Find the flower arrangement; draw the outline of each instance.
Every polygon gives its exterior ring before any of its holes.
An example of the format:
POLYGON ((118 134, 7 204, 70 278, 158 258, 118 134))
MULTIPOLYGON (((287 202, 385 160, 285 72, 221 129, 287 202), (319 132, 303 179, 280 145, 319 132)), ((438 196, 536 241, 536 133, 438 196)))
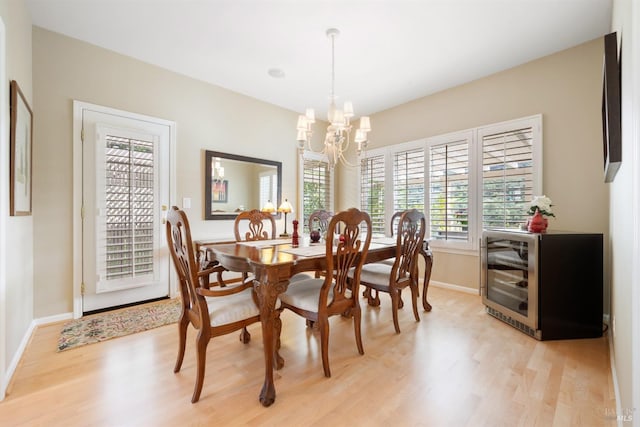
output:
POLYGON ((540 213, 540 214, 544 216, 549 216, 556 217, 552 211, 551 207, 553 207, 551 199, 543 195, 541 196, 535 196, 529 203, 529 207, 527 213, 530 215, 534 215, 537 209, 540 213))

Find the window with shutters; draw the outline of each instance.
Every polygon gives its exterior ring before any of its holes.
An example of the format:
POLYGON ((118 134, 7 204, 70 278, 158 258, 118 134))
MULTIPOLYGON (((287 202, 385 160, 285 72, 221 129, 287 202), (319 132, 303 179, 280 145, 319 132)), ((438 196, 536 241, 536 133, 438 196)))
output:
POLYGON ((518 119, 387 147, 367 152, 367 157, 361 160, 360 175, 360 206, 371 215, 375 233, 387 233, 386 226, 394 212, 412 208, 423 210, 427 218, 430 244, 434 247, 468 250, 475 250, 483 228, 503 228, 518 229, 526 220, 527 204, 534 195, 542 194, 542 116, 537 115, 518 119))
POLYGON ((155 226, 154 175, 155 171, 153 142, 108 135, 105 138, 104 154, 105 182, 102 205, 106 207, 106 214, 100 228, 103 228, 104 244, 103 250, 98 253, 98 265, 103 266, 102 273, 103 280, 126 279, 132 280, 153 274, 154 230, 155 226))
POLYGON ((534 124, 529 122, 522 122, 502 129, 489 127, 479 130, 478 137, 482 152, 482 222, 483 228, 518 228, 520 224, 526 221, 526 205, 532 198, 534 194, 534 124))
POLYGON ((360 168, 360 209, 369 213, 372 224, 372 234, 385 234, 385 154, 380 155, 374 155, 361 159, 360 168))
POLYGON ((429 200, 428 218, 431 239, 449 241, 467 242, 470 240, 469 223, 471 176, 471 156, 472 140, 471 133, 465 133, 441 137, 429 142, 428 180, 429 200))
POLYGON ((333 171, 324 157, 310 152, 305 152, 302 157, 302 185, 303 193, 301 198, 302 202, 302 223, 300 227, 301 232, 308 233, 308 221, 310 214, 317 210, 325 210, 330 212, 334 212, 333 199, 333 171))
POLYGON ((425 171, 425 149, 421 147, 406 151, 402 151, 393 153, 393 208, 394 212, 402 211, 408 209, 417 209, 423 212, 425 203, 424 181, 425 171))

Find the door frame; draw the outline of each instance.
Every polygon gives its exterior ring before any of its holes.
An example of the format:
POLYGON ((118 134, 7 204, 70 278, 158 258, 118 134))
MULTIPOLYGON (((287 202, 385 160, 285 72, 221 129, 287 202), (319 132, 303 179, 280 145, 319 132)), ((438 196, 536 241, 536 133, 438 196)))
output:
MULTIPOLYGON (((83 111, 87 110, 145 121, 169 127, 170 136, 169 147, 169 206, 176 205, 176 122, 117 109, 74 100, 73 105, 73 240, 73 319, 82 318, 83 310, 82 285, 83 275, 82 267, 83 247, 82 237, 83 181, 82 130, 83 111)), ((175 275, 169 273, 169 297, 175 297, 177 292, 175 275)))

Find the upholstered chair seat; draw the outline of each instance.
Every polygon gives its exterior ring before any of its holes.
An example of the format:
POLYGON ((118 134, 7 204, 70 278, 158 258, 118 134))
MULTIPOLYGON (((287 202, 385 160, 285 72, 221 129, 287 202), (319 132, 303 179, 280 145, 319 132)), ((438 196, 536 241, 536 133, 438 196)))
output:
MULTIPOLYGON (((306 311, 314 311, 318 309, 320 290, 324 282, 324 278, 309 278, 307 279, 299 280, 289 287, 286 293, 280 295, 280 301, 286 304, 297 307, 306 311)), ((350 298, 352 293, 348 290, 345 290, 345 298, 350 298)), ((333 290, 331 289, 328 295, 328 300, 333 299, 333 290)))
MULTIPOLYGON (((259 316, 259 309, 252 297, 252 288, 247 288, 238 293, 228 295, 223 298, 213 297, 205 297, 208 309, 210 320, 210 326, 217 327, 233 323, 255 316, 259 316)), ((233 289, 232 285, 225 288, 233 289)))

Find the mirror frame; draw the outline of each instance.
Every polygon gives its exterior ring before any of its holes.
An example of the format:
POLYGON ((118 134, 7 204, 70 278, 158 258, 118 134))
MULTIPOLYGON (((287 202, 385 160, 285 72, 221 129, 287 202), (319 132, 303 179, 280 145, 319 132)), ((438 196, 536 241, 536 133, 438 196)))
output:
MULTIPOLYGON (((225 159, 272 166, 276 167, 277 171, 277 201, 276 208, 281 205, 282 183, 282 162, 244 156, 215 151, 205 150, 205 186, 204 211, 205 220, 232 220, 236 218, 237 213, 214 214, 211 208, 212 203, 211 196, 212 169, 213 159, 217 157, 225 159)), ((281 213, 275 212, 273 217, 279 218, 281 213)), ((252 206, 246 208, 254 209, 252 206)), ((255 209, 260 209, 259 205, 255 209)))

